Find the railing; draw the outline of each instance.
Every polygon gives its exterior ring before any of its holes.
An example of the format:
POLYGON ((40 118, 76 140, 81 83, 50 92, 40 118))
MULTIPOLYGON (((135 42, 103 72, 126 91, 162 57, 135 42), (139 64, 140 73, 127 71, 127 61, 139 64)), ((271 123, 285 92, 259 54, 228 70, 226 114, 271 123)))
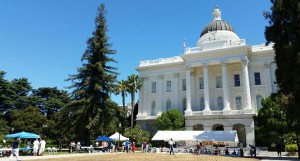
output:
POLYGON ((229 113, 234 114, 243 114, 244 113, 243 110, 231 110, 231 112, 229 113))
POLYGON ((177 56, 168 58, 163 58, 152 60, 151 60, 140 61, 140 63, 139 67, 146 66, 161 64, 171 63, 176 62, 181 62, 183 61, 181 57, 180 56, 177 56))
POLYGON ((213 41, 205 43, 199 47, 187 48, 185 50, 185 54, 201 51, 209 49, 215 49, 227 47, 233 46, 244 45, 246 44, 245 39, 241 39, 237 41, 229 41, 221 40, 213 41))
MULTIPOLYGON (((230 110, 230 115, 240 114, 244 114, 244 111, 242 110, 230 110)), ((195 116, 199 116, 204 115, 203 111, 192 111, 192 115, 195 116)), ((223 111, 211 111, 209 115, 223 115, 223 111)))
POLYGON ((203 111, 194 111, 193 110, 192 115, 200 116, 198 115, 203 115, 203 111))
POLYGON ((223 111, 211 111, 211 115, 223 115, 223 111))

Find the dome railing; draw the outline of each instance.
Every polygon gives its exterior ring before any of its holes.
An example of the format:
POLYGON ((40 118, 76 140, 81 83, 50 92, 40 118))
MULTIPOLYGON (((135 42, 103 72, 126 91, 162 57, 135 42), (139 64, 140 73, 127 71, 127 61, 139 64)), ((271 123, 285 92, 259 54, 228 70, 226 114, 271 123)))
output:
POLYGON ((224 40, 210 41, 204 43, 200 46, 191 48, 186 48, 184 52, 184 54, 194 53, 195 52, 204 51, 210 49, 217 49, 233 46, 245 45, 246 43, 245 44, 245 39, 241 39, 237 41, 230 41, 232 40, 226 41, 224 40))

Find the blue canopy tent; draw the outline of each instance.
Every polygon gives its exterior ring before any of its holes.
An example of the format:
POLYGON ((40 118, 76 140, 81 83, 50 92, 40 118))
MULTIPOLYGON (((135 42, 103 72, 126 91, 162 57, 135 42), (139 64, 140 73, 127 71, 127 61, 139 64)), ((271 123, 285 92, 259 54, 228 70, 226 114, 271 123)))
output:
POLYGON ((101 141, 112 141, 114 140, 106 136, 101 136, 97 138, 94 140, 101 141))
POLYGON ((16 138, 16 137, 28 139, 35 138, 40 138, 40 135, 34 134, 35 133, 23 132, 18 132, 20 133, 10 134, 7 135, 3 138, 16 138))

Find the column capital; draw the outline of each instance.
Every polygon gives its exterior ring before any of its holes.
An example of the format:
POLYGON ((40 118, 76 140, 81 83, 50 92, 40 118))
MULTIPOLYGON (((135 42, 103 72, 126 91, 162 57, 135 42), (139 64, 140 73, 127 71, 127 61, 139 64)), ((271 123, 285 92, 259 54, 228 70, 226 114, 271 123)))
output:
POLYGON ((222 61, 221 63, 222 67, 227 67, 228 62, 226 61, 222 61))
POLYGON ((248 59, 241 59, 242 66, 243 64, 244 66, 248 65, 249 61, 248 59))
POLYGON ((271 67, 271 63, 269 62, 265 62, 264 65, 265 68, 270 68, 271 67))
POLYGON ((187 65, 185 67, 185 71, 190 71, 191 69, 191 67, 187 65))
POLYGON ((143 76, 141 77, 140 77, 143 81, 147 81, 149 77, 143 76))
POLYGON ((208 63, 202 63, 203 68, 206 69, 208 68, 208 63))
POLYGON ((163 79, 164 75, 158 75, 157 78, 162 79, 163 79))
POLYGON ((173 77, 176 78, 180 77, 179 76, 179 73, 173 73, 173 77))

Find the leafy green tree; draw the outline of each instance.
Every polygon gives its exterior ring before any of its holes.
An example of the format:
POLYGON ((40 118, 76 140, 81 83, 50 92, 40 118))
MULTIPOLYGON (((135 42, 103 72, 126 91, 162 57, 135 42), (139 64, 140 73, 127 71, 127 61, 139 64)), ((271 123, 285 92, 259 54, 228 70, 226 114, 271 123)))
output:
POLYGON ((111 106, 108 106, 109 102, 109 94, 114 91, 114 85, 116 81, 116 68, 110 65, 117 62, 111 57, 116 51, 109 48, 113 45, 108 42, 108 38, 106 34, 107 30, 107 26, 105 17, 106 13, 104 4, 100 4, 95 22, 96 28, 92 35, 92 37, 87 40, 87 48, 81 59, 83 64, 78 70, 78 74, 72 75, 66 80, 72 81, 72 85, 69 87, 74 89, 72 93, 73 101, 66 106, 72 107, 74 123, 78 135, 88 143, 92 135, 99 135, 99 127, 103 133, 110 126, 110 122, 114 119, 112 110, 111 106))
POLYGON ((130 93, 131 97, 131 108, 132 106, 131 111, 131 129, 133 129, 133 121, 134 105, 135 97, 135 93, 139 91, 137 90, 140 90, 142 86, 142 84, 141 80, 138 75, 134 74, 130 75, 132 76, 128 76, 128 92, 130 93))
MULTIPOLYGON (((125 96, 126 98, 128 89, 127 81, 125 80, 121 80, 120 82, 119 80, 116 86, 115 93, 116 95, 121 94, 122 100, 122 104, 124 112, 124 119, 126 116, 125 101, 125 96)), ((125 122, 122 122, 122 127, 125 127, 125 122)))
MULTIPOLYGON (((269 21, 270 25, 266 27, 265 33, 265 37, 268 43, 274 42, 275 55, 275 59, 277 67, 276 72, 276 77, 279 88, 279 92, 286 97, 283 107, 288 119, 289 119, 297 136, 297 142, 299 146, 300 120, 300 74, 299 76, 300 70, 300 24, 299 7, 300 5, 299 0, 271 0, 272 5, 271 12, 266 12, 265 16, 269 21)), ((300 159, 300 153, 298 150, 298 156, 300 159)))
POLYGON ((37 107, 32 106, 28 106, 28 107, 22 110, 15 110, 13 111, 11 116, 12 120, 11 124, 14 130, 14 132, 25 131, 34 133, 39 134, 45 134, 46 130, 44 125, 47 125, 47 118, 43 115, 40 113, 40 109, 37 107))
POLYGON ((176 109, 172 109, 166 112, 163 112, 161 116, 159 116, 156 120, 156 125, 159 130, 184 130, 184 119, 180 111, 176 109))
POLYGON ((46 119, 51 119, 51 117, 54 113, 59 111, 61 109, 69 102, 70 102, 70 99, 68 95, 67 91, 59 90, 55 87, 53 88, 47 87, 44 87, 40 88, 36 89, 38 90, 33 90, 33 94, 32 95, 40 97, 42 101, 39 105, 38 103, 38 107, 40 107, 42 114, 43 114, 48 118, 46 119))
POLYGON ((149 141, 150 139, 150 133, 147 131, 142 130, 140 126, 138 125, 136 125, 132 130, 128 128, 129 129, 126 129, 124 134, 125 136, 130 138, 130 140, 135 140, 136 142, 149 141))
POLYGON ((288 125, 285 113, 282 111, 281 106, 281 98, 278 96, 274 95, 262 100, 262 107, 258 112, 258 114, 255 119, 255 120, 256 141, 258 146, 270 146, 272 142, 273 143, 278 143, 278 141, 283 141, 282 135, 283 136, 288 130, 288 125))

